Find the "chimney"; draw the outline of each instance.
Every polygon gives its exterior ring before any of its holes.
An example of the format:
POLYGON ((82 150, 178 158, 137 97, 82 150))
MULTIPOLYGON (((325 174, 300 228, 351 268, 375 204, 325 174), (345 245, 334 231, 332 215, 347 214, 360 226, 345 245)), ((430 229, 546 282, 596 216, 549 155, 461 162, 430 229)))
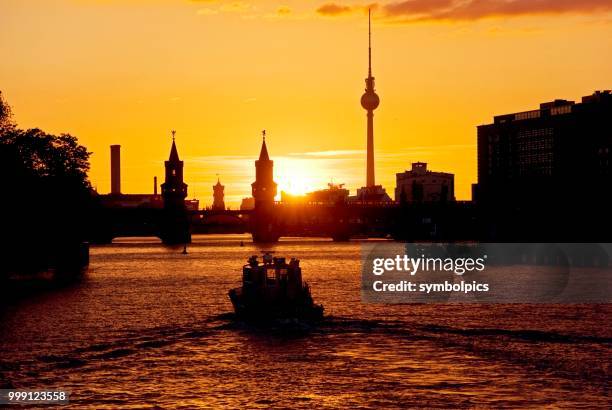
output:
POLYGON ((111 155, 111 194, 116 195, 121 195, 121 187, 120 164, 120 145, 110 145, 111 155))
POLYGON ((156 197, 158 193, 157 186, 157 176, 154 176, 154 194, 156 197))

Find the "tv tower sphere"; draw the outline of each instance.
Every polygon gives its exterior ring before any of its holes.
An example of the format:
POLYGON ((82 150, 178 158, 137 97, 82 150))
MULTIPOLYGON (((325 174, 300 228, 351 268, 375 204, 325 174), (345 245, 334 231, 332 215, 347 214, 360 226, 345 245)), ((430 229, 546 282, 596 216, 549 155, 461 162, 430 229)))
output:
POLYGON ((380 100, 379 96, 372 90, 366 90, 366 92, 362 95, 361 100, 361 104, 364 109, 369 110, 374 110, 379 106, 380 100))

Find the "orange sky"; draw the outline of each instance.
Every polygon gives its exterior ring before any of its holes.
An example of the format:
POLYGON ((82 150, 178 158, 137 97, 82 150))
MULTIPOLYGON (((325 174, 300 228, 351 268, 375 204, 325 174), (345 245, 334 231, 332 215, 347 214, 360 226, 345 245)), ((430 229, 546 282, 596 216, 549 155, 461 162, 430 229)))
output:
MULTIPOLYGON (((269 151, 275 162, 275 177, 281 188, 300 191, 322 187, 330 180, 347 183, 352 192, 365 182, 365 113, 359 103, 367 73, 367 21, 363 13, 364 2, 349 1, 259 0, 229 1, 217 0, 0 0, 0 86, 21 127, 40 127, 49 132, 70 132, 93 152, 90 179, 102 194, 110 190, 109 144, 122 144, 122 190, 127 193, 151 192, 153 176, 163 177, 163 162, 169 153, 171 129, 176 129, 179 152, 184 162, 190 197, 197 196, 205 206, 212 201, 212 185, 219 172, 231 207, 249 194, 254 174, 253 161, 259 152, 261 129, 268 130, 269 151)), ((578 99, 596 89, 612 88, 612 6, 609 1, 525 0, 400 0, 379 2, 374 13, 374 73, 382 105, 375 111, 376 179, 392 194, 396 175, 415 161, 428 161, 431 169, 456 173, 457 199, 470 199, 470 184, 476 181, 476 125, 491 121, 493 115, 536 108, 540 102, 557 98, 578 99)))

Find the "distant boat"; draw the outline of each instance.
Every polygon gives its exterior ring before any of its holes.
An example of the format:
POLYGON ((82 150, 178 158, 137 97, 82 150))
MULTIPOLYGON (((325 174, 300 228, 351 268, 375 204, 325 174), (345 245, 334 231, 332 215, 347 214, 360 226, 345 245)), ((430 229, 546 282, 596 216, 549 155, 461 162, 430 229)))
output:
POLYGON ((311 321, 317 321, 322 319, 324 309, 322 305, 314 303, 308 284, 303 282, 299 260, 292 258, 288 264, 284 258, 274 257, 269 253, 264 253, 263 262, 259 262, 257 256, 251 256, 243 267, 242 286, 229 290, 229 296, 237 316, 242 319, 261 321, 273 319, 293 319, 311 321))
POLYGON ((182 254, 188 254, 187 249, 187 245, 185 244, 183 249, 182 254))

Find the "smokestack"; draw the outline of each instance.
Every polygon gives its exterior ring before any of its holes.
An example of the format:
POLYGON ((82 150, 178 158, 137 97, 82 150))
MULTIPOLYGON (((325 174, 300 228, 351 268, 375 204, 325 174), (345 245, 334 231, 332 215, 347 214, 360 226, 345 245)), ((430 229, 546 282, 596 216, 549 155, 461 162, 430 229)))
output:
POLYGON ((157 195, 158 194, 157 187, 157 176, 154 176, 154 195, 157 195))
POLYGON ((120 164, 120 145, 110 145, 111 155, 111 194, 117 195, 121 194, 121 187, 120 164))

